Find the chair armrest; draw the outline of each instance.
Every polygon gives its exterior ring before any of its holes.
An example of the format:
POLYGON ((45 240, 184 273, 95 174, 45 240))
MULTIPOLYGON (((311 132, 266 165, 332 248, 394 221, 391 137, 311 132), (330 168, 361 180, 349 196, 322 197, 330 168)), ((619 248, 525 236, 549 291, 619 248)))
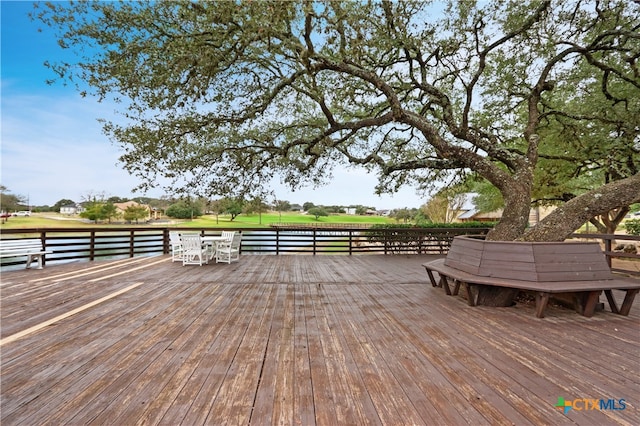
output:
POLYGON ((223 248, 227 248, 231 246, 231 242, 229 241, 220 241, 216 243, 217 250, 218 249, 223 248))

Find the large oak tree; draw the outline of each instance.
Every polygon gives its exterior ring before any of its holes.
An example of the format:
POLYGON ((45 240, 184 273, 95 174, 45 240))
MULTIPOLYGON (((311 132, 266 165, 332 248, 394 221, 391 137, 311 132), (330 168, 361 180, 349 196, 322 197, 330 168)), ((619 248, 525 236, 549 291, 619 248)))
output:
POLYGON ((218 196, 255 190, 276 175, 293 187, 325 181, 334 166, 349 163, 380 173, 379 191, 391 191, 409 182, 425 187, 473 173, 487 180, 499 190, 505 203, 503 218, 488 238, 495 239, 561 240, 590 218, 640 200, 640 176, 637 167, 640 139, 638 126, 625 126, 624 115, 635 112, 640 94, 640 20, 640 4, 632 2, 547 0, 527 2, 489 2, 480 7, 473 2, 457 2, 442 9, 440 2, 245 1, 219 2, 53 3, 33 15, 59 31, 60 45, 78 52, 78 63, 49 63, 61 78, 79 82, 79 88, 102 98, 118 95, 128 123, 105 123, 105 130, 126 149, 122 159, 127 170, 143 179, 142 189, 169 178, 173 189, 218 196), (525 233, 540 158, 572 160, 584 149, 557 130, 559 125, 582 130, 582 139, 599 145, 605 153, 610 147, 623 145, 615 160, 630 166, 601 186, 573 198, 535 228, 525 233))

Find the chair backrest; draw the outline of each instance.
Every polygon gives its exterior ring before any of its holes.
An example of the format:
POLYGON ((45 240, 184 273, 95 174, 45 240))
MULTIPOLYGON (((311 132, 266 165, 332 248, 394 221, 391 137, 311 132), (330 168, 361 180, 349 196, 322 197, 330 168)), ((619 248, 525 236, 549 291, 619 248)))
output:
POLYGON ((234 234, 232 239, 231 242, 231 249, 234 250, 235 250, 239 249, 241 241, 242 235, 240 232, 238 232, 234 234))
POLYGON ((201 238, 199 234, 182 234, 181 236, 183 248, 187 251, 190 250, 200 250, 202 247, 202 243, 201 238))
POLYGON ((221 236, 227 240, 230 241, 233 239, 234 235, 237 232, 233 231, 222 231, 222 232, 221 236))
POLYGON ((170 244, 174 245, 178 245, 182 243, 181 242, 180 233, 177 231, 171 231, 170 230, 169 235, 170 244))

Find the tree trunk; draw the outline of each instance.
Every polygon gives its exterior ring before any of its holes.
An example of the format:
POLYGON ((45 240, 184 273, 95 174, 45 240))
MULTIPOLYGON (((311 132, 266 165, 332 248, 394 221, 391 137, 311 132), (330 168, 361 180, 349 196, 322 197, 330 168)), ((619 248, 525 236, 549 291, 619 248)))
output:
POLYGON ((604 214, 614 209, 640 202, 640 173, 628 178, 610 183, 575 198, 560 206, 533 228, 524 234, 520 240, 527 241, 539 241, 544 242, 563 241, 593 217, 604 214))
POLYGON ((590 220, 590 223, 594 224, 600 233, 611 234, 615 233, 616 229, 623 220, 626 215, 630 210, 630 206, 624 206, 619 208, 614 209, 604 214, 596 216, 590 220))
MULTIPOLYGON (((521 237, 528 225, 529 214, 531 203, 531 185, 532 179, 519 179, 516 177, 506 190, 501 189, 505 203, 505 205, 502 216, 498 224, 487 234, 486 239, 496 241, 513 241, 521 237)), ((512 306, 518 290, 509 288, 489 286, 479 286, 477 289, 477 304, 481 305, 497 307, 505 307, 512 306)))
POLYGON ((477 305, 496 307, 508 307, 513 305, 515 299, 519 292, 518 289, 490 286, 479 286, 478 290, 477 301, 476 300, 477 305))
POLYGON ((508 190, 502 191, 505 205, 500 221, 487 235, 486 240, 503 241, 514 241, 522 236, 528 224, 531 205, 531 187, 530 183, 519 184, 517 180, 516 183, 508 187, 508 190))

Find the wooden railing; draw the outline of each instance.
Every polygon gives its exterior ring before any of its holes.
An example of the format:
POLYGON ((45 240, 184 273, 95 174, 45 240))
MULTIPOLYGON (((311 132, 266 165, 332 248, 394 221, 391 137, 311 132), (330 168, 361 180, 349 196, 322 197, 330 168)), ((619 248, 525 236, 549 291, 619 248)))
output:
MULTIPOLYGON (((446 254, 453 236, 467 234, 486 234, 488 228, 397 228, 390 229, 334 228, 246 228, 230 229, 242 233, 241 253, 246 254, 269 254, 274 255, 291 254, 446 254)), ((169 253, 169 231, 198 232, 202 235, 219 235, 222 230, 218 228, 151 228, 147 227, 120 229, 95 227, 97 228, 59 228, 0 230, 0 237, 8 239, 19 238, 41 238, 45 249, 54 252, 46 256, 46 263, 80 260, 95 260, 101 258, 119 258, 169 253)), ((1 264, 5 266, 24 263, 24 259, 11 259, 1 264)))
MULTIPOLYGON (((387 254, 446 254, 454 235, 485 235, 489 228, 376 228, 364 229, 360 227, 344 228, 315 227, 311 228, 293 227, 251 228, 230 229, 243 233, 241 251, 245 254, 266 254, 271 255, 294 254, 387 254)), ((119 258, 169 253, 169 231, 199 232, 203 235, 218 235, 223 230, 216 228, 157 228, 145 227, 119 228, 97 227, 88 228, 0 229, 0 237, 4 239, 29 238, 41 238, 45 248, 53 253, 46 256, 46 262, 51 263, 108 258, 119 258)), ((573 234, 572 238, 601 241, 604 252, 613 271, 640 275, 639 268, 616 268, 611 259, 636 260, 640 265, 640 254, 616 250, 616 245, 633 244, 637 246, 640 241, 639 236, 594 234, 573 234)), ((24 258, 2 260, 2 266, 18 265, 26 263, 24 258)))

